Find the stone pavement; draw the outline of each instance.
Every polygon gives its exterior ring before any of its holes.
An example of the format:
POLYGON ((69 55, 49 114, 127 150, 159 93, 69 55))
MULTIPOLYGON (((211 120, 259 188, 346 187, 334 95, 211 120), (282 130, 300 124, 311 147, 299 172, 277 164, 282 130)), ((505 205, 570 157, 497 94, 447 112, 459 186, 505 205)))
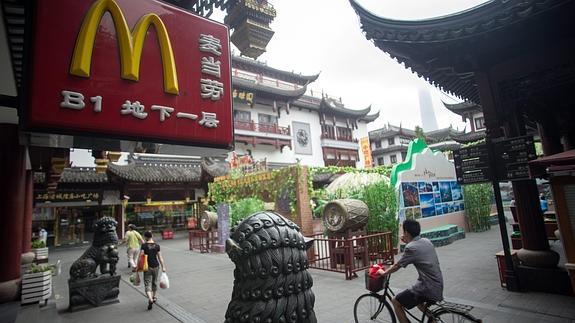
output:
MULTIPOLYGON (((50 260, 61 259, 64 264, 62 274, 56 279, 54 291, 59 315, 47 322, 201 322, 214 323, 223 321, 233 284, 233 264, 225 254, 202 254, 188 250, 187 238, 181 234, 173 240, 159 241, 167 266, 171 285, 169 289, 159 291, 159 304, 150 311, 146 311, 146 300, 143 295, 143 287, 134 287, 128 283, 129 273, 125 256, 125 249, 120 248, 122 257, 119 264, 122 279, 119 303, 72 313, 67 313, 67 275, 70 264, 80 255, 84 248, 65 249, 51 251, 50 260)), ((494 225, 489 232, 467 234, 467 238, 437 249, 445 280, 444 294, 447 300, 474 306, 472 313, 486 322, 575 322, 575 297, 538 293, 513 293, 501 288, 494 254, 502 249, 498 227, 494 225)), ((353 322, 353 307, 355 299, 365 292, 363 277, 346 282, 343 274, 315 270, 311 270, 314 281, 313 291, 316 297, 315 311, 319 322, 348 323, 353 322)), ((415 269, 411 266, 394 274, 390 285, 397 290, 410 286, 417 277, 415 269)))

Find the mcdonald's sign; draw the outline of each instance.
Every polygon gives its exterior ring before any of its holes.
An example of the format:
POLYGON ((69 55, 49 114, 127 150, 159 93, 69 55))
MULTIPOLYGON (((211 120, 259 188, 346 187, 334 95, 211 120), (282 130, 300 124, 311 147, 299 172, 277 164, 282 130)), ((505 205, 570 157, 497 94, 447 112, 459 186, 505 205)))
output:
POLYGON ((231 66, 228 28, 222 24, 208 20, 162 2, 150 0, 37 0, 36 4, 31 67, 28 75, 29 93, 24 125, 27 130, 164 143, 170 143, 229 149, 233 140, 231 66))

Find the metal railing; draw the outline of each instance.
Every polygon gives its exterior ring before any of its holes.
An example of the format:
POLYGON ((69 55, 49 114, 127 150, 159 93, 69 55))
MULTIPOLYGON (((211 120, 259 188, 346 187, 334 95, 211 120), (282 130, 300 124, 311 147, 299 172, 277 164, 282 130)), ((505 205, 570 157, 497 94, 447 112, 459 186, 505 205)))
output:
POLYGON ((234 123, 235 129, 252 131, 277 134, 286 135, 290 136, 290 127, 283 127, 276 124, 267 124, 242 121, 235 121, 234 123))
POLYGON ((335 272, 345 273, 346 279, 349 280, 357 277, 357 272, 367 269, 372 264, 377 263, 394 264, 394 253, 391 232, 383 232, 345 238, 330 238, 322 234, 311 236, 314 240, 313 246, 308 249, 308 259, 310 268, 335 272))

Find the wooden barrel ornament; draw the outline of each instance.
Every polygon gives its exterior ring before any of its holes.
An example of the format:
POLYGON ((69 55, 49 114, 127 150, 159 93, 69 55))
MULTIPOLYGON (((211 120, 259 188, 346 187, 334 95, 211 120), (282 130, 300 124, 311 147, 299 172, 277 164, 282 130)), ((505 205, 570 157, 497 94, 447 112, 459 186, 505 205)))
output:
POLYGON ((217 227, 217 213, 215 212, 204 211, 200 218, 200 228, 204 231, 208 231, 212 229, 216 229, 217 227))
POLYGON ((337 233, 341 233, 350 230, 357 230, 362 229, 367 225, 369 212, 366 204, 362 201, 354 199, 340 199, 329 202, 325 206, 323 212, 323 221, 324 225, 330 232, 337 233))

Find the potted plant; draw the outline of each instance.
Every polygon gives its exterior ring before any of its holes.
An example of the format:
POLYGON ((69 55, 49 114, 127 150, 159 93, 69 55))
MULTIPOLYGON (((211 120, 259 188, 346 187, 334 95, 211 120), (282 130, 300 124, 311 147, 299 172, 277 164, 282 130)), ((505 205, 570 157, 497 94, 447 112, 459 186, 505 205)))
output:
POLYGON ((45 241, 37 240, 33 240, 32 243, 32 251, 34 252, 35 256, 35 262, 40 263, 47 262, 48 260, 49 250, 46 246, 44 242, 45 241))
POLYGON ((32 264, 22 276, 22 285, 21 304, 28 304, 42 301, 46 302, 51 295, 52 291, 52 270, 50 266, 47 266, 32 264))

